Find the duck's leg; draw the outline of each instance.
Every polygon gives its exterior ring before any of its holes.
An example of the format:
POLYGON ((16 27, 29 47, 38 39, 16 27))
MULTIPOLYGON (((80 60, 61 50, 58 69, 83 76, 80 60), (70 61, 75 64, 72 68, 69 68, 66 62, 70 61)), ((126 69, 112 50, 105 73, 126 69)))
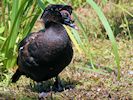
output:
POLYGON ((54 87, 52 88, 56 91, 60 91, 58 92, 63 91, 63 86, 59 77, 60 76, 56 76, 55 79, 54 87))
POLYGON ((44 91, 43 87, 44 89, 43 84, 43 82, 37 82, 36 87, 37 91, 41 93, 42 92, 44 91))
POLYGON ((38 82, 37 84, 37 88, 39 93, 38 100, 45 100, 45 98, 50 94, 47 92, 45 92, 43 88, 45 88, 43 86, 43 82, 38 82))

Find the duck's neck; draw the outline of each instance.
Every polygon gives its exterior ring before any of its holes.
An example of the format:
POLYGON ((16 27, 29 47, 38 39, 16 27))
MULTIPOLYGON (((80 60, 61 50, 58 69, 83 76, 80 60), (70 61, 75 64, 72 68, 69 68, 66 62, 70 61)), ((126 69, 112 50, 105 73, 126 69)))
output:
POLYGON ((67 33, 64 27, 61 23, 51 22, 47 23, 45 25, 45 30, 50 32, 48 32, 50 35, 51 32, 57 34, 67 35, 67 33))
POLYGON ((52 26, 57 26, 55 25, 59 26, 57 25, 62 26, 64 26, 60 23, 51 21, 47 21, 45 24, 45 29, 47 29, 52 26))

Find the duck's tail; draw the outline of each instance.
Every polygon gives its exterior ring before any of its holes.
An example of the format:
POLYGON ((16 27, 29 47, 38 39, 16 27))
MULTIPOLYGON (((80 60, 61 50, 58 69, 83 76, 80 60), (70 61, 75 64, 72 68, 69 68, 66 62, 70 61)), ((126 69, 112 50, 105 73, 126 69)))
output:
POLYGON ((12 77, 11 80, 12 83, 14 83, 19 79, 22 74, 19 70, 18 68, 12 77))

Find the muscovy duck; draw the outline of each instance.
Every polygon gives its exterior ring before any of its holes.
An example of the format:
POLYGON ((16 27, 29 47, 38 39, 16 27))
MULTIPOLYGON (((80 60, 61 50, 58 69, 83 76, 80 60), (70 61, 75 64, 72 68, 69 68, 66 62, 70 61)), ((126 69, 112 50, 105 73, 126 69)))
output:
POLYGON ((58 86, 58 74, 71 62, 73 55, 73 51, 71 41, 67 33, 67 32, 63 26, 63 24, 67 25, 73 28, 75 28, 74 22, 71 17, 72 11, 72 7, 68 5, 50 5, 46 7, 41 17, 41 18, 43 21, 45 28, 45 30, 40 30, 39 32, 35 32, 31 33, 27 36, 20 42, 19 47, 17 61, 18 68, 15 73, 12 77, 12 82, 16 82, 19 78, 22 75, 26 75, 24 76, 29 77, 33 80, 37 82, 45 81, 51 78, 56 77, 55 83, 56 82, 58 86))

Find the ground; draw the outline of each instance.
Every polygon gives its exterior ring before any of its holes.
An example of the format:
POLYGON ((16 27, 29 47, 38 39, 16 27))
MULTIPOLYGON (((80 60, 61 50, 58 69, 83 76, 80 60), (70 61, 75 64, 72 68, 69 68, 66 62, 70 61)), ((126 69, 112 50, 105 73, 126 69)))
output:
MULTIPOLYGON (((21 77, 17 82, 18 83, 12 83, 8 84, 9 81, 12 75, 13 75, 14 69, 10 69, 9 68, 10 72, 5 74, 7 80, 0 82, 0 100, 37 100, 39 95, 39 90, 44 91, 45 95, 44 99, 53 100, 63 100, 61 99, 70 100, 133 100, 133 39, 130 39, 121 37, 121 32, 120 35, 116 37, 116 40, 118 44, 119 53, 120 57, 121 75, 121 76, 120 80, 117 80, 117 69, 116 65, 114 61, 114 57, 110 40, 109 40, 105 37, 101 37, 106 34, 105 30, 102 30, 103 28, 98 18, 92 9, 88 8, 78 8, 76 12, 81 22, 86 26, 85 29, 87 33, 89 42, 91 47, 90 48, 92 55, 93 61, 96 68, 94 70, 90 65, 90 60, 85 57, 85 55, 79 54, 75 48, 74 46, 74 56, 72 61, 70 65, 65 68, 60 74, 60 76, 62 83, 64 87, 64 91, 58 92, 53 91, 51 90, 54 80, 55 79, 53 79, 43 82, 42 88, 37 88, 37 84, 28 78, 24 76, 21 77)), ((112 18, 110 20, 117 24, 117 21, 113 20, 114 19, 121 21, 121 15, 123 14, 118 14, 117 10, 121 10, 120 9, 116 8, 112 14, 111 10, 110 10, 112 6, 111 6, 109 2, 109 5, 105 6, 105 9, 103 9, 104 13, 108 13, 107 17, 112 18), (114 15, 113 19, 112 17, 114 15)), ((41 26, 40 23, 36 23, 34 31, 39 28, 37 27, 41 26)), ((79 34, 81 33, 79 29, 79 34)))
MULTIPOLYGON (((108 40, 96 39, 98 40, 91 40, 90 45, 91 43, 92 49, 90 50, 94 51, 92 53, 96 67, 102 71, 101 73, 98 71, 99 72, 88 70, 89 71, 82 69, 87 64, 87 60, 80 55, 77 53, 75 53, 73 60, 69 66, 64 70, 62 72, 60 75, 64 89, 64 91, 60 92, 58 92, 50 91, 51 86, 52 88, 53 80, 49 80, 45 82, 44 82, 42 91, 43 90, 44 90, 46 94, 45 99, 50 99, 61 100, 65 98, 67 100, 73 99, 80 100, 109 100, 132 100, 133 98, 133 71, 132 73, 133 67, 133 50, 132 45, 133 41, 122 40, 122 39, 118 41, 119 51, 121 62, 121 78, 118 82, 117 77, 117 71, 116 66, 114 62, 114 58, 112 53, 110 51, 112 50, 111 47, 110 41, 108 40), (86 60, 86 64, 84 61, 86 60)), ((12 84, 1 86, 0 87, 0 100, 4 100, 5 98, 8 100, 28 100, 32 99, 33 100, 38 98, 38 92, 37 85, 31 80, 30 79, 23 76, 19 80, 16 84, 12 84)), ((91 69, 89 62, 88 64, 88 69, 91 69)), ((76 49, 75 52, 77 52, 76 49)))

